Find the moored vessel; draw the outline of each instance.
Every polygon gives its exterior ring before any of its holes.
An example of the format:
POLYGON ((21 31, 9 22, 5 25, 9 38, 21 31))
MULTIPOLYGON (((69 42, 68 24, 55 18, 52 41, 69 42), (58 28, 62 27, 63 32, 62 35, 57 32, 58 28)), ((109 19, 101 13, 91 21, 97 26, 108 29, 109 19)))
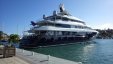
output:
POLYGON ((43 19, 39 21, 33 22, 35 21, 31 21, 31 25, 33 26, 30 30, 26 31, 31 34, 23 36, 22 40, 21 38, 20 47, 23 48, 28 48, 40 46, 52 45, 59 44, 63 44, 72 43, 72 42, 74 43, 80 41, 85 41, 93 39, 98 35, 98 31, 91 29, 93 28, 88 27, 84 21, 73 16, 68 12, 65 9, 63 4, 60 4, 59 8, 60 10, 59 12, 55 11, 53 11, 53 15, 45 17, 47 16, 43 15, 43 19))

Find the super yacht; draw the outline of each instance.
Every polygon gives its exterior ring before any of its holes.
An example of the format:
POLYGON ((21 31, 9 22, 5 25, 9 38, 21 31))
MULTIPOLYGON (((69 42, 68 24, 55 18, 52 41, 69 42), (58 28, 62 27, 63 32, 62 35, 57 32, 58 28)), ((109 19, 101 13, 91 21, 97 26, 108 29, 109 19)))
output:
POLYGON ((47 16, 43 15, 43 19, 42 19, 38 21, 31 21, 32 28, 29 29, 31 30, 26 31, 30 34, 28 35, 24 35, 22 39, 21 38, 20 47, 23 48, 36 47, 40 46, 53 45, 60 44, 75 43, 81 41, 85 41, 94 39, 98 34, 98 31, 95 30, 87 26, 85 22, 82 20, 78 18, 73 16, 65 9, 63 4, 60 4, 59 7, 59 11, 53 11, 53 14, 49 16, 47 16))

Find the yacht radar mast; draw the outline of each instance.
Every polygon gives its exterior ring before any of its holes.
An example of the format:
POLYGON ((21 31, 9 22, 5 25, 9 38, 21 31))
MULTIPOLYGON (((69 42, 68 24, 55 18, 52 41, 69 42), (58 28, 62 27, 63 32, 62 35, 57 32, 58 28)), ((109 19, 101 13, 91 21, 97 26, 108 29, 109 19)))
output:
POLYGON ((59 7, 61 16, 62 15, 70 15, 66 10, 64 6, 64 4, 60 4, 59 7))
POLYGON ((60 8, 60 12, 64 12, 65 11, 64 4, 60 4, 59 7, 60 8))

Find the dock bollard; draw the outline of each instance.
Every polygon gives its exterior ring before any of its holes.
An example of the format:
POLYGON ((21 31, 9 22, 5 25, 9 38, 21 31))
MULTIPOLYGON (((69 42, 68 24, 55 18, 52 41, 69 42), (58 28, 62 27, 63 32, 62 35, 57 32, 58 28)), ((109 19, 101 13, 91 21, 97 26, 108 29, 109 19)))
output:
POLYGON ((47 55, 47 59, 49 62, 50 59, 50 55, 47 55))
POLYGON ((34 52, 32 50, 32 56, 34 56, 34 52))
POLYGON ((50 55, 47 55, 47 58, 48 64, 50 64, 50 55))
POLYGON ((24 49, 22 49, 22 53, 24 53, 24 49))

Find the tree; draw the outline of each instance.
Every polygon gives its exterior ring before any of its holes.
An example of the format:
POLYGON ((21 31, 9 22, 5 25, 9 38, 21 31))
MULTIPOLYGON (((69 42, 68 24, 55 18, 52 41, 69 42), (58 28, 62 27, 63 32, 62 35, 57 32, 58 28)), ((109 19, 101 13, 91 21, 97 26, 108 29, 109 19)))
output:
POLYGON ((0 31, 0 40, 2 40, 3 36, 2 35, 3 33, 4 32, 0 31))
POLYGON ((11 34, 9 37, 9 42, 11 42, 15 43, 19 42, 19 35, 17 34, 11 34))

